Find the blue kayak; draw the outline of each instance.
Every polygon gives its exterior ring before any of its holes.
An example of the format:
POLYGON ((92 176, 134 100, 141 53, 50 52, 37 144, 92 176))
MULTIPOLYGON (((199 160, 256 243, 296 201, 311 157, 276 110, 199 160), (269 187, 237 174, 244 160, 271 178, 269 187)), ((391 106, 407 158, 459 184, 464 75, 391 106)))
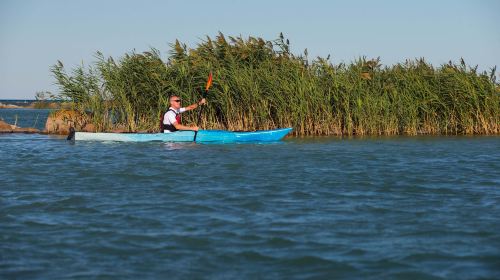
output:
MULTIPOLYGON (((146 142, 150 141, 173 142, 193 142, 195 134, 194 131, 179 131, 171 133, 103 133, 81 132, 75 132, 74 139, 77 141, 110 141, 133 142, 146 142)), ((285 137, 288 133, 292 131, 292 128, 281 128, 283 129, 254 131, 248 132, 236 132, 221 130, 200 130, 197 135, 196 142, 200 142, 204 143, 211 142, 234 143, 241 142, 265 142, 278 141, 285 137)))

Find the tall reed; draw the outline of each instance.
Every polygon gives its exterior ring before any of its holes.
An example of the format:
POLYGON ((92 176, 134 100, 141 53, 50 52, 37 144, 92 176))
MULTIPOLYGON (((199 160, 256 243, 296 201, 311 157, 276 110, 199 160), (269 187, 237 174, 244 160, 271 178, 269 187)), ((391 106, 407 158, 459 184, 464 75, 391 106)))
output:
MULTIPOLYGON (((477 67, 468 67, 462 59, 459 63, 449 63, 436 67, 421 59, 410 60, 390 66, 382 66, 379 59, 360 58, 350 63, 332 64, 329 58, 308 59, 307 51, 298 55, 290 53, 289 41, 282 36, 272 41, 251 37, 247 38, 226 36, 220 33, 213 39, 208 37, 191 50, 177 40, 171 47, 168 60, 163 62, 157 49, 138 54, 134 52, 126 54, 117 61, 98 52, 94 63, 89 67, 79 66, 68 75, 61 61, 51 68, 60 88, 59 97, 71 101, 74 109, 90 115, 97 131, 107 131, 117 127, 132 131, 158 131, 159 116, 168 108, 168 96, 179 95, 187 105, 201 98, 201 89, 210 70, 214 75, 214 85, 208 97, 209 102, 202 119, 201 127, 208 129, 252 130, 293 127, 295 135, 344 135, 443 134, 498 134, 500 130, 500 87, 496 80, 496 69, 478 74, 477 67)), ((194 123, 197 114, 185 114, 183 122, 194 123)))

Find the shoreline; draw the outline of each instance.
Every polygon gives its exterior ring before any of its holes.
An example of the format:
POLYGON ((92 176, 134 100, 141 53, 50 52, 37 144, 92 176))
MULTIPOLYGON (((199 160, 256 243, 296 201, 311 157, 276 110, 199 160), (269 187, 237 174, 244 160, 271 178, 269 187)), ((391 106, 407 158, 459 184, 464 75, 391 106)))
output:
POLYGON ((18 127, 20 126, 10 124, 2 120, 0 120, 0 134, 9 133, 16 133, 33 134, 38 133, 43 134, 41 133, 49 134, 46 131, 31 127, 18 127))
MULTIPOLYGON (((16 105, 20 103, 14 102, 11 103, 18 103, 16 104, 6 103, 0 102, 0 109, 59 109, 63 108, 64 104, 63 102, 45 101, 39 101, 35 100, 33 101, 28 103, 28 102, 22 104, 27 104, 25 105, 16 105)), ((13 100, 8 100, 11 101, 15 101, 13 100)))
MULTIPOLYGON (((68 135, 70 127, 76 125, 77 131, 88 132, 121 133, 141 133, 152 134, 156 132, 148 130, 127 131, 124 127, 117 127, 113 129, 98 131, 94 125, 81 115, 70 110, 56 111, 62 107, 56 108, 37 108, 32 105, 36 102, 31 103, 26 106, 22 106, 11 104, 0 103, 0 109, 11 110, 54 110, 45 121, 45 126, 37 128, 28 126, 19 126, 15 123, 11 125, 12 119, 10 122, 0 118, 0 133, 26 133, 30 134, 37 133, 41 134, 68 135)), ((332 133, 328 135, 322 134, 308 134, 300 135, 293 132, 291 136, 299 138, 317 137, 321 138, 330 136, 335 137, 361 138, 368 137, 407 136, 437 136, 499 136, 500 133, 450 133, 446 134, 440 133, 431 133, 423 131, 417 131, 414 133, 398 133, 384 134, 354 133, 350 134, 336 133, 332 133)), ((207 129, 210 130, 210 124, 207 129)), ((223 130, 234 131, 230 129, 223 130)))
POLYGON ((17 106, 19 105, 8 104, 0 103, 0 109, 28 109, 32 108, 31 105, 31 104, 28 106, 17 106))

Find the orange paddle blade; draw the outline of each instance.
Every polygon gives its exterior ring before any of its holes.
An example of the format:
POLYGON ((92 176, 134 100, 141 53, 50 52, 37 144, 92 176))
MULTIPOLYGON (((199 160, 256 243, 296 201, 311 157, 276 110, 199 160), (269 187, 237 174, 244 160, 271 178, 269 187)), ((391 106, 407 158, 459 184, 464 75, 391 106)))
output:
POLYGON ((210 72, 209 75, 206 86, 206 91, 208 91, 212 84, 212 72, 210 72))

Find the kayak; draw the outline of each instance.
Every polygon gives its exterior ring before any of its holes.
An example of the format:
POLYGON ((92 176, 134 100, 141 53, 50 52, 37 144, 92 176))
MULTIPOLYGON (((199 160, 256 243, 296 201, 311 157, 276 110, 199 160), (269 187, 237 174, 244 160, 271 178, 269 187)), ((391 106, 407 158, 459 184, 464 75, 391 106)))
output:
MULTIPOLYGON (((178 131, 171 133, 103 133, 81 132, 75 132, 74 136, 74 140, 79 141, 110 141, 133 142, 146 142, 150 141, 173 142, 194 142, 195 131, 178 131)), ((285 137, 288 133, 292 131, 292 128, 282 128, 282 129, 254 131, 246 132, 237 132, 221 130, 199 130, 196 137, 196 142, 200 142, 204 143, 211 142, 234 143, 241 142, 267 142, 278 141, 285 137)))

